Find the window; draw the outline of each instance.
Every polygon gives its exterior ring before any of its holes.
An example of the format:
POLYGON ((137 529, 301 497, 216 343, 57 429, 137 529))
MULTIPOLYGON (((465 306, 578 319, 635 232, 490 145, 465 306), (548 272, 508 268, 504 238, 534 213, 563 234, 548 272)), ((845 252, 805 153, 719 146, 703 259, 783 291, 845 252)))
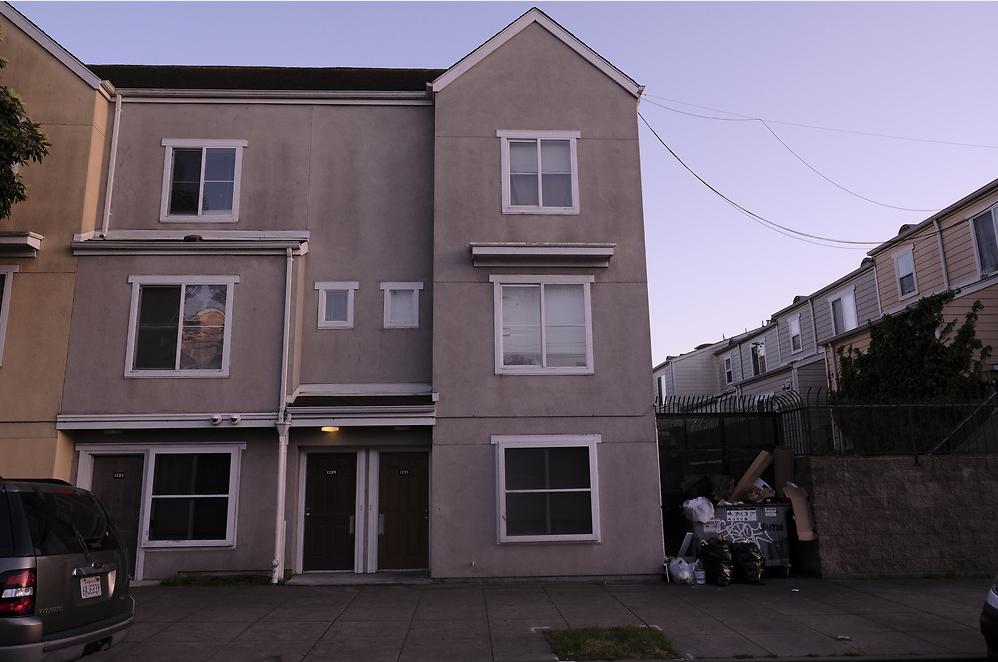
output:
POLYGON ((766 372, 766 360, 765 341, 751 343, 751 353, 753 369, 753 375, 758 376, 766 372))
POLYGON ((996 235, 996 229, 994 213, 995 209, 993 208, 973 218, 974 237, 976 246, 980 272, 982 276, 998 272, 998 235, 996 235))
POLYGON ((851 287, 832 295, 828 299, 831 311, 833 327, 833 334, 837 335, 853 329, 858 326, 857 316, 854 295, 851 287))
POLYGON ((220 222, 238 220, 242 151, 248 144, 246 140, 163 140, 162 144, 166 148, 161 213, 161 221, 175 221, 186 222, 197 221, 220 222))
POLYGON ((10 304, 12 284, 12 274, 18 271, 17 265, 0 265, 0 365, 2 365, 3 352, 5 335, 10 304))
POLYGON ((133 276, 128 279, 132 286, 132 295, 129 340, 126 352, 126 377, 183 377, 228 376, 231 325, 227 323, 231 316, 233 285, 239 281, 237 276, 133 276))
POLYGON ((380 287, 384 292, 384 328, 418 328, 419 314, 419 291, 423 288, 423 284, 419 282, 382 282, 380 287))
POLYGON ((541 278, 530 276, 491 276, 490 280, 494 283, 496 374, 542 374, 553 373, 576 374, 592 374, 593 368, 590 291, 591 276, 566 276, 541 278))
POLYGON ((87 554, 92 551, 104 552, 123 548, 113 528, 109 526, 105 511, 92 495, 78 493, 72 489, 58 490, 50 492, 42 490, 24 491, 19 493, 35 553, 45 556, 67 554, 87 554))
POLYGON ((917 287, 915 276, 912 247, 909 246, 906 250, 892 255, 894 263, 898 286, 899 296, 901 298, 917 293, 917 287))
POLYGON ((732 356, 728 356, 724 357, 724 370, 725 384, 731 384, 733 381, 732 356))
POLYGON ((315 289, 319 291, 318 312, 318 328, 353 328, 354 306, 354 293, 359 287, 359 282, 316 282, 315 289))
POLYGON ((596 451, 600 435, 552 436, 496 436, 491 440, 497 447, 498 509, 498 537, 501 542, 567 541, 596 541, 600 539, 596 451))
POLYGON ((503 198, 502 213, 518 213, 577 214, 579 210, 576 142, 580 135, 577 131, 500 131, 496 134, 501 138, 502 192, 503 198))
POLYGON ((143 543, 148 546, 176 546, 185 545, 210 546, 231 545, 234 541, 235 503, 239 453, 231 445, 209 448, 166 450, 152 451, 152 479, 147 486, 149 499, 148 520, 144 530, 143 543))
POLYGON ((791 350, 792 353, 800 352, 802 349, 802 341, 800 325, 800 316, 798 315, 789 319, 788 322, 790 336, 791 350))

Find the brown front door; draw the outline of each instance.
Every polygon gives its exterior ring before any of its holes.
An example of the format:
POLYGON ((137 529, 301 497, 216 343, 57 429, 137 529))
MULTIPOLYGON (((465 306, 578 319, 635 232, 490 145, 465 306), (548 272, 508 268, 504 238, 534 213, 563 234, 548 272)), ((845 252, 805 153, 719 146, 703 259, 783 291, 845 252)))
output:
POLYGON ((428 543, 429 469, 428 454, 424 452, 381 452, 380 457, 379 484, 379 509, 378 570, 415 569, 428 569, 428 543))
POLYGON ((303 570, 354 570, 356 489, 356 476, 357 458, 356 453, 311 453, 307 455, 306 467, 303 560, 303 570))
POLYGON ((142 484, 144 461, 143 455, 99 455, 94 457, 92 484, 92 492, 105 507, 118 528, 124 543, 128 549, 129 575, 134 576, 139 527, 139 511, 142 495, 142 484))

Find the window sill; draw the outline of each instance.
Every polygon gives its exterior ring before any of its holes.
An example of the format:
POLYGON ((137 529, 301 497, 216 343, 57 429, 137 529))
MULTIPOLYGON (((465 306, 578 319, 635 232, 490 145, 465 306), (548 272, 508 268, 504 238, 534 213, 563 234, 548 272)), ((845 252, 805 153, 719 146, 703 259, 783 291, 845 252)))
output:
POLYGON ((143 371, 139 372, 133 371, 125 372, 125 378, 132 379, 192 379, 206 379, 228 378, 228 373, 220 371, 143 371))

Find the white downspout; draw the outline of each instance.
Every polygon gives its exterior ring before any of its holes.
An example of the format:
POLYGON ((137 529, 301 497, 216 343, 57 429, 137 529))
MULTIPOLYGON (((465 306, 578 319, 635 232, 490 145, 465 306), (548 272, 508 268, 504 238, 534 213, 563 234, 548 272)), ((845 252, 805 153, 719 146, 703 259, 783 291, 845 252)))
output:
POLYGON ((111 210, 111 202, 116 165, 116 156, 119 133, 120 120, 122 104, 122 98, 120 94, 115 94, 115 113, 112 131, 111 150, 109 160, 109 167, 106 186, 105 205, 103 216, 103 220, 100 235, 101 238, 106 238, 109 229, 111 210))
POLYGON ((293 273, 293 250, 289 247, 286 252, 286 282, 282 360, 280 386, 280 398, 277 428, 279 436, 277 486, 277 508, 275 522, 275 549, 274 553, 272 583, 276 584, 283 578, 285 567, 286 535, 287 530, 285 517, 286 497, 286 479, 289 425, 286 394, 289 357, 292 281, 293 273))
POLYGON ((940 264, 943 277, 944 291, 948 291, 950 288, 950 284, 948 276, 948 268, 946 262, 944 251, 944 245, 941 234, 942 230, 937 218, 934 223, 940 258, 940 264))

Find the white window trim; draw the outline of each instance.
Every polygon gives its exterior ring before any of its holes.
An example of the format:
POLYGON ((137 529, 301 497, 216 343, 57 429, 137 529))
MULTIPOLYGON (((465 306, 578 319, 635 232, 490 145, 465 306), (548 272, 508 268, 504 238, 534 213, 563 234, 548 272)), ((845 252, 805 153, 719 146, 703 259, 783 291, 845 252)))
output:
POLYGON ((764 375, 768 372, 768 364, 766 352, 766 341, 764 337, 761 341, 754 342, 750 344, 750 359, 752 359, 753 373, 753 377, 764 375), (756 349, 761 347, 761 352, 756 349), (758 366, 759 370, 755 370, 758 366))
POLYGON ((912 297, 917 296, 918 292, 918 286, 913 254, 913 246, 909 246, 892 254, 892 260, 894 265, 895 277, 899 300, 912 297), (909 257, 912 265, 911 274, 913 282, 913 291, 906 294, 902 292, 901 281, 902 275, 899 270, 898 261, 905 256, 909 257))
POLYGON ((595 281, 593 276, 574 276, 570 275, 552 276, 517 275, 490 275, 489 280, 494 284, 494 320, 495 374, 541 375, 562 374, 594 374, 594 361, 591 294, 591 284, 595 281), (503 364, 502 286, 510 284, 548 285, 553 284, 583 284, 586 336, 586 366, 574 367, 512 366, 503 364))
POLYGON ((800 322, 800 314, 788 318, 788 329, 791 353, 799 353, 803 351, 803 339, 800 322), (798 349, 794 349, 793 342, 795 335, 800 339, 800 346, 798 349), (796 326, 796 335, 794 332, 794 326, 796 326))
MULTIPOLYGON (((163 184, 162 189, 160 222, 202 223, 237 222, 239 217, 240 184, 243 149, 248 146, 248 140, 210 139, 162 139, 162 146, 165 147, 163 184), (172 182, 173 151, 177 148, 235 148, 234 181, 232 209, 230 214, 207 215, 201 214, 170 214, 169 210, 172 182)), ((203 186, 204 172, 201 176, 203 186)))
POLYGON ((497 503, 497 538, 499 543, 566 542, 601 542, 598 476, 597 444, 601 443, 601 434, 588 434, 586 435, 492 435, 491 442, 496 448, 497 503), (590 486, 592 517, 592 534, 545 535, 535 536, 508 536, 505 532, 506 497, 505 482, 504 453, 506 448, 552 448, 555 447, 587 447, 589 452, 590 486))
POLYGON ((384 328, 418 328, 419 324, 419 293, 423 288, 423 282, 380 282, 380 288, 384 293, 384 316, 383 320, 384 328), (392 321, 391 296, 392 291, 408 291, 412 292, 413 302, 413 318, 408 321, 392 321))
POLYGON ((997 236, 998 236, 998 220, 995 219, 995 205, 991 205, 986 208, 973 212, 966 217, 969 222, 969 226, 977 272, 980 278, 991 276, 998 272, 994 271, 984 272, 983 265, 980 253, 980 247, 978 242, 976 228, 977 218, 987 213, 997 236))
POLYGON ((581 131, 544 131, 522 130, 498 130, 497 135, 501 140, 501 161, 502 177, 501 181, 502 195, 502 214, 543 214, 566 215, 579 214, 579 176, 577 158, 577 142, 581 135, 581 131), (535 206, 511 205, 510 200, 511 193, 510 185, 509 141, 518 139, 527 139, 542 140, 547 139, 568 140, 570 144, 570 156, 572 172, 572 197, 573 207, 544 207, 539 204, 535 206))
POLYGON ((233 275, 201 276, 181 275, 130 275, 128 281, 132 286, 124 373, 126 378, 228 378, 231 353, 232 313, 234 287, 239 281, 239 276, 233 275), (174 285, 182 287, 189 285, 227 285, 225 320, 225 327, 223 331, 223 342, 222 365, 219 370, 135 370, 133 366, 138 320, 139 298, 141 287, 148 285, 174 285))
POLYGON ((841 289, 829 295, 826 299, 829 307, 829 317, 832 327, 833 337, 852 330, 859 327, 858 314, 855 298, 855 286, 853 285, 841 289), (844 329, 836 329, 835 327, 832 303, 836 300, 844 297, 848 297, 852 304, 848 309, 844 306, 844 314, 849 313, 845 322, 848 328, 844 329), (853 326, 848 326, 851 321, 853 326))
POLYGON ((315 288, 318 292, 318 328, 352 329, 354 325, 354 306, 355 292, 359 287, 359 283, 355 281, 332 281, 328 282, 315 282, 315 288), (330 291, 347 291, 347 319, 343 321, 332 321, 326 320, 326 294, 330 291))
POLYGON ((143 547, 230 547, 235 545, 236 538, 237 506, 239 491, 239 471, 241 464, 241 453, 246 448, 244 444, 184 445, 180 446, 150 447, 147 452, 143 491, 143 501, 140 542, 143 547), (200 453, 230 453, 229 487, 227 507, 226 538, 215 540, 149 540, 153 496, 152 492, 155 474, 156 455, 175 454, 198 454, 200 453))
POLYGON ((734 382, 734 376, 732 354, 724 355, 722 362, 722 370, 726 386, 734 382), (730 372, 730 378, 728 377, 730 372))
POLYGON ((18 265, 0 265, 0 274, 4 274, 2 290, 0 288, 0 365, 2 365, 3 351, 4 347, 6 330, 9 313, 12 288, 13 274, 19 271, 18 265))

